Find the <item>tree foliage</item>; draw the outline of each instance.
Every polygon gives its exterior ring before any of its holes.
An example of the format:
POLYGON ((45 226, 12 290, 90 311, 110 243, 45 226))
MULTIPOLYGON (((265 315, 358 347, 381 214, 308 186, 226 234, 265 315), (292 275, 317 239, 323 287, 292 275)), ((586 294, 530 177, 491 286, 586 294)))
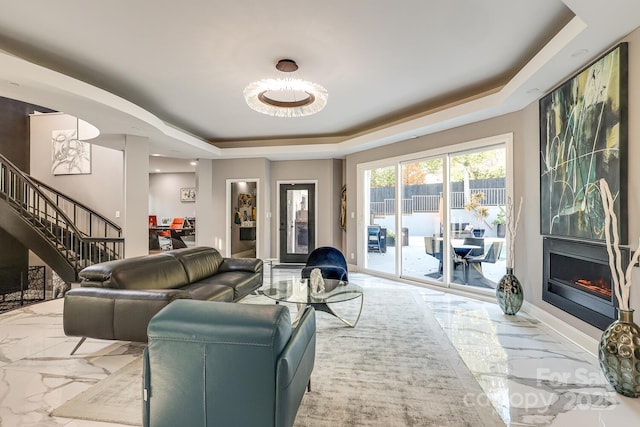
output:
POLYGON ((498 178, 506 176, 506 169, 505 152, 504 148, 487 151, 481 151, 455 156, 451 160, 451 176, 453 182, 463 181, 465 168, 467 169, 470 179, 479 179, 498 178))
POLYGON ((395 169, 394 167, 387 167, 375 169, 371 171, 370 186, 372 188, 395 187, 396 182, 395 169))
MULTIPOLYGON (((505 153, 504 147, 499 149, 486 150, 452 156, 450 173, 452 182, 463 182, 466 168, 471 180, 477 179, 500 178, 506 176, 505 153)), ((402 185, 414 185, 427 183, 428 177, 434 177, 442 179, 443 169, 443 158, 437 158, 424 161, 402 164, 402 185)), ((392 166, 371 170, 371 188, 392 187, 396 186, 396 169, 392 166)))

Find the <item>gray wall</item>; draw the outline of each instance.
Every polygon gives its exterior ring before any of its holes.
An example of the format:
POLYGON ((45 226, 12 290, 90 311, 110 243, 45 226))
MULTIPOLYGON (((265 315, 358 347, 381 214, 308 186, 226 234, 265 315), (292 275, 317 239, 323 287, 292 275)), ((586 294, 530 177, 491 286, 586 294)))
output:
POLYGON ((32 176, 86 205, 120 226, 124 208, 123 189, 123 151, 116 150, 92 144, 92 159, 91 174, 83 175, 62 175, 54 176, 51 172, 51 131, 76 128, 76 119, 72 116, 61 114, 32 115, 30 121, 31 138, 30 163, 32 176), (116 211, 121 212, 121 218, 116 218, 116 211))
POLYGON ((251 181, 258 180, 257 199, 257 257, 262 258, 270 258, 269 248, 271 220, 268 218, 269 212, 267 208, 270 202, 270 166, 271 162, 267 159, 259 159, 213 160, 213 177, 212 184, 214 213, 213 218, 196 218, 197 222, 204 221, 213 221, 213 239, 215 246, 224 256, 228 256, 227 251, 227 232, 233 219, 230 214, 231 210, 227 211, 227 179, 244 180, 251 181))
MULTIPOLYGON (((41 107, 6 98, 0 96, 0 153, 19 169, 26 173, 30 173, 29 156, 29 117, 35 110, 47 111, 41 107)), ((0 239, 3 243, 0 247, 0 269, 14 269, 18 271, 25 271, 29 264, 29 252, 27 247, 4 230, 0 228, 0 239)), ((8 283, 0 282, 0 291, 4 286, 11 287, 20 281, 19 276, 13 275, 6 278, 8 283)))
POLYGON ((330 245, 342 248, 342 233, 339 222, 340 192, 343 181, 343 161, 334 159, 295 161, 270 161, 266 159, 234 159, 230 160, 213 160, 213 203, 215 207, 213 240, 216 247, 226 254, 226 230, 231 225, 226 222, 234 221, 230 214, 224 210, 227 205, 226 186, 227 180, 259 180, 257 195, 258 204, 257 209, 258 230, 257 241, 258 257, 263 258, 277 257, 278 226, 277 221, 277 181, 308 181, 317 180, 318 184, 316 189, 318 208, 317 228, 319 232, 316 241, 316 246, 330 245))
MULTIPOLYGON (((351 219, 350 212, 357 212, 357 194, 356 181, 358 164, 381 159, 408 154, 511 132, 514 136, 514 200, 525 198, 517 236, 515 252, 515 270, 524 287, 525 300, 596 339, 600 337, 601 331, 556 308, 542 300, 542 238, 540 234, 539 159, 539 128, 538 105, 537 100, 521 111, 442 132, 351 155, 346 158, 346 180, 348 191, 348 209, 346 251, 357 253, 357 218, 351 219)), ((623 41, 629 41, 629 107, 628 192, 629 244, 633 249, 637 248, 640 234, 640 169, 633 166, 640 162, 640 122, 634 119, 640 116, 640 78, 635 77, 640 75, 640 30, 636 30, 623 41)), ((640 307, 639 272, 637 268, 633 271, 633 282, 630 304, 632 308, 640 307)), ((355 259, 348 262, 355 263, 355 259)))
POLYGON ((335 159, 325 160, 285 161, 272 162, 271 175, 272 197, 271 203, 272 219, 272 231, 274 237, 271 243, 271 255, 277 257, 277 247, 278 231, 277 216, 278 208, 277 203, 278 181, 317 181, 316 192, 316 227, 317 231, 316 238, 316 247, 325 246, 334 246, 342 249, 342 232, 340 228, 340 192, 342 184, 342 161, 335 159))
POLYGON ((149 215, 156 215, 159 224, 162 218, 185 217, 196 217, 195 202, 184 202, 180 200, 180 189, 183 188, 195 187, 195 173, 151 173, 149 176, 149 215))
MULTIPOLYGON (((524 138, 519 148, 516 152, 517 158, 515 162, 516 183, 525 197, 525 206, 522 217, 523 226, 519 232, 516 250, 518 254, 516 266, 518 274, 525 278, 525 290, 526 300, 595 338, 600 338, 601 331, 573 317, 542 300, 542 238, 539 233, 540 216, 539 211, 540 201, 539 190, 539 126, 539 113, 538 102, 530 105, 521 112, 524 138)), ((636 30, 623 41, 629 41, 629 113, 628 161, 628 227, 629 245, 633 250, 639 246, 638 239, 640 235, 640 169, 634 166, 640 163, 640 124, 637 119, 640 115, 640 55, 640 30, 636 30)), ((640 270, 635 268, 633 274, 630 304, 632 309, 640 309, 640 270)))
MULTIPOLYGON (((346 161, 346 180, 348 192, 347 205, 347 239, 346 250, 348 254, 356 253, 356 260, 349 259, 349 263, 356 264, 358 255, 357 246, 357 198, 358 194, 357 183, 357 164, 425 151, 493 136, 509 133, 513 133, 514 145, 514 163, 518 165, 518 147, 523 144, 523 126, 521 113, 513 113, 493 119, 479 122, 458 128, 409 140, 367 151, 348 155, 346 161), (351 218, 351 212, 356 213, 355 218, 351 218)), ((523 185, 518 178, 521 173, 520 168, 514 165, 514 196, 517 201, 522 193, 519 185, 523 185)), ((516 264, 519 262, 516 255, 516 264)))

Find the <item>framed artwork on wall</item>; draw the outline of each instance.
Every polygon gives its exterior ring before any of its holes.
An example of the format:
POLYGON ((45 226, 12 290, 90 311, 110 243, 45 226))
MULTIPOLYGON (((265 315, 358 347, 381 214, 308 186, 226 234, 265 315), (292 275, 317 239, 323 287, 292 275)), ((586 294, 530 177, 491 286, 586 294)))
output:
POLYGON ((189 187, 187 188, 181 188, 180 191, 180 198, 181 202, 195 202, 196 198, 196 192, 194 187, 189 187))
POLYGON ((627 44, 622 42, 545 96, 540 101, 540 183, 541 235, 603 241, 605 217, 600 195, 598 182, 602 177, 608 182, 615 200, 615 211, 619 220, 619 234, 622 244, 627 244, 627 157, 628 131, 627 44))
POLYGON ((66 175, 87 174, 91 174, 91 144, 87 142, 79 140, 77 134, 77 129, 70 129, 66 130, 56 130, 52 131, 52 158, 51 171, 53 175, 66 175))

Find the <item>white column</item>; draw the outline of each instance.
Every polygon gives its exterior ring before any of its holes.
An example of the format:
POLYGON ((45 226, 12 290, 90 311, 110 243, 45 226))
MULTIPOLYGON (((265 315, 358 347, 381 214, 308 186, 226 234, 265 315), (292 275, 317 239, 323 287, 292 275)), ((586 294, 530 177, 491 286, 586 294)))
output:
POLYGON ((215 242, 213 223, 214 215, 213 188, 213 160, 199 159, 196 169, 196 246, 208 246, 216 248, 220 248, 221 242, 215 242))
POLYGON ((148 223, 149 177, 149 143, 148 138, 129 135, 126 135, 124 153, 124 217, 123 224, 125 243, 125 258, 148 254, 148 223))

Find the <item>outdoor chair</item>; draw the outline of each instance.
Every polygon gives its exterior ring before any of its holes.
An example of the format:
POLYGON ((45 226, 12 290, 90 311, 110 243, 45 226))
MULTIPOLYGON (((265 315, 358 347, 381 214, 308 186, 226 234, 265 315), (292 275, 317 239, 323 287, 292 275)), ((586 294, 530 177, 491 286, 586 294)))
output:
POLYGON ((470 256, 466 258, 467 263, 472 266, 477 270, 482 273, 482 269, 481 267, 482 263, 496 263, 499 258, 502 248, 504 242, 498 241, 492 243, 485 255, 479 256, 470 256))
POLYGON ((472 256, 470 257, 477 256, 483 256, 485 252, 484 251, 485 247, 484 246, 485 238, 465 237, 464 240, 463 244, 466 245, 472 245, 481 247, 477 249, 472 249, 467 256, 467 257, 472 256))
POLYGON ((382 253, 381 246, 381 227, 376 225, 372 226, 368 226, 368 252, 377 252, 382 253))
POLYGON ((442 275, 442 263, 443 259, 442 248, 443 242, 442 244, 442 239, 437 239, 434 237, 424 236, 425 249, 425 253, 435 258, 439 261, 439 265, 438 272, 442 275))

